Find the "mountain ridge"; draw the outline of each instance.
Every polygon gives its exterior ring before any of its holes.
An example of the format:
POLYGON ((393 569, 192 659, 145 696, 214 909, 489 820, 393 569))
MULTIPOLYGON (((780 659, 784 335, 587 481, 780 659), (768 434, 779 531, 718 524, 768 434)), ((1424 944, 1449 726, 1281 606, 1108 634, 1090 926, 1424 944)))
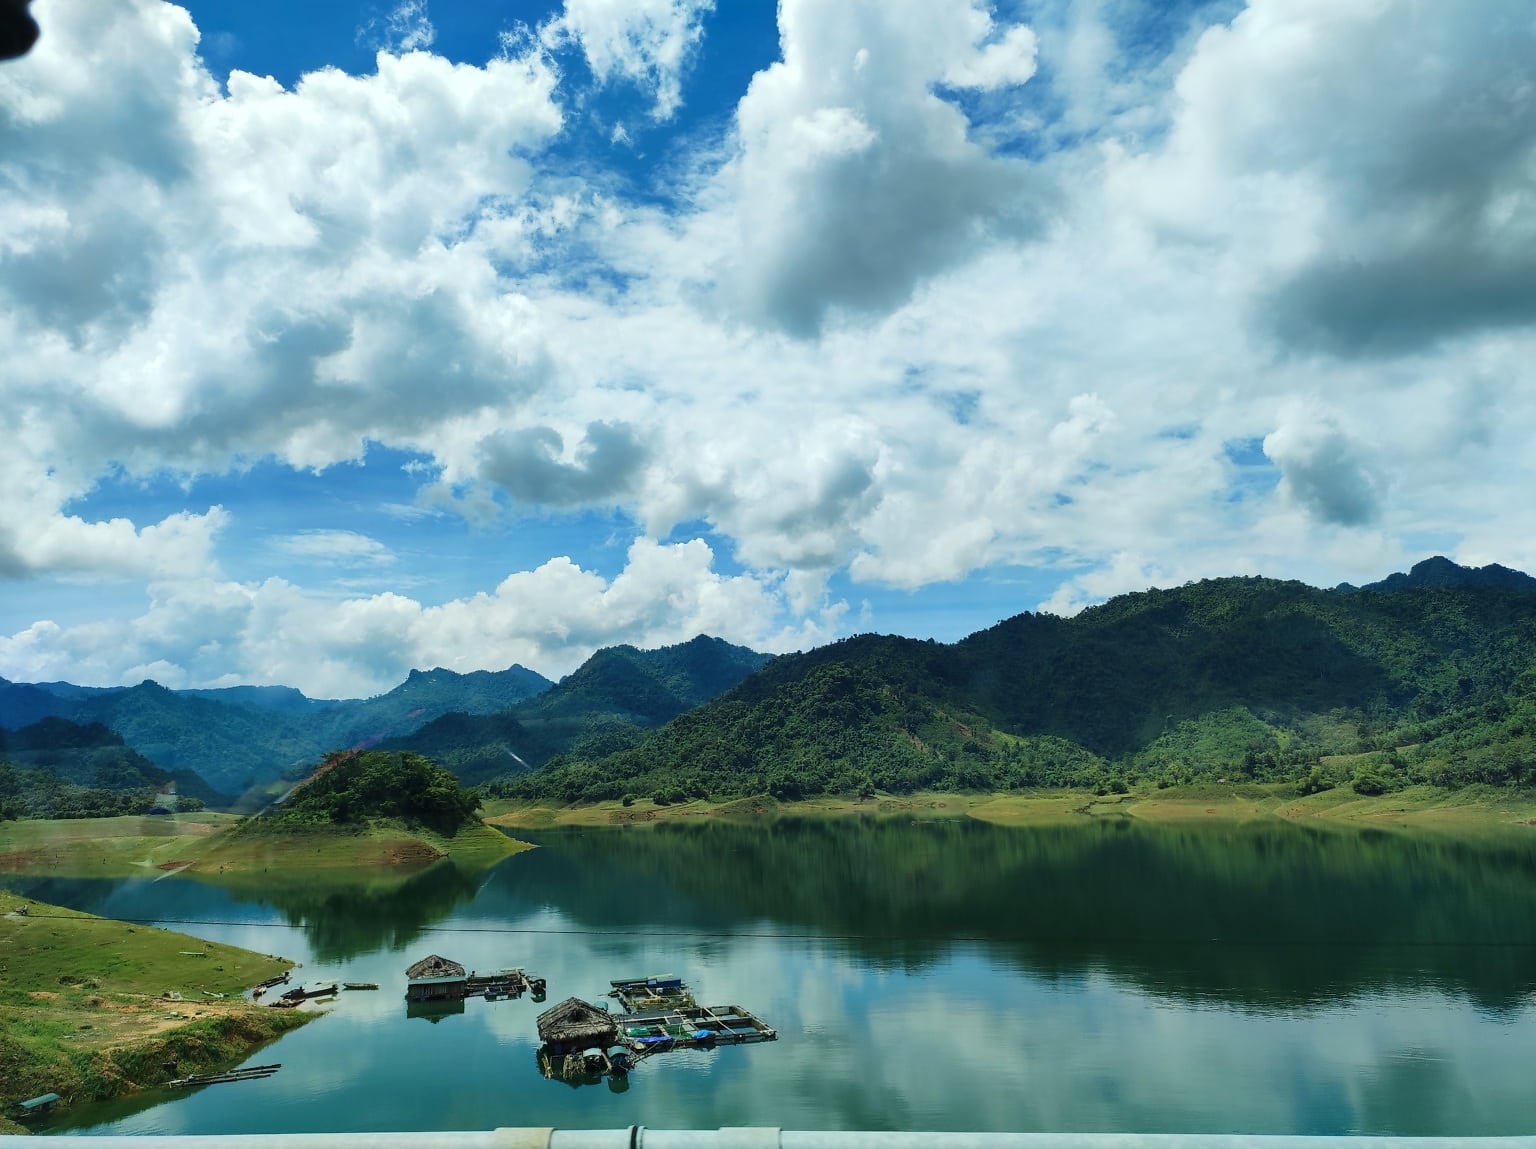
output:
POLYGON ((305 772, 328 751, 394 745, 430 724, 450 717, 461 742, 478 732, 482 760, 470 777, 486 778, 527 760, 500 747, 511 738, 524 741, 526 731, 509 709, 554 691, 551 705, 519 712, 537 730, 530 744, 537 762, 585 737, 606 737, 627 745, 635 730, 652 727, 726 688, 770 657, 702 635, 687 642, 646 652, 630 646, 601 649, 558 684, 516 663, 503 671, 458 672, 439 667, 412 670, 400 684, 385 693, 360 700, 312 700, 290 686, 245 686, 175 690, 150 680, 128 687, 81 687, 65 682, 33 684, 0 680, 0 726, 24 726, 49 718, 100 724, 123 735, 128 746, 166 770, 193 770, 219 791, 238 793, 305 772))
POLYGON ((602 649, 548 690, 488 716, 448 714, 424 725, 413 734, 384 742, 383 748, 422 753, 439 760, 470 784, 507 772, 509 765, 531 768, 578 746, 615 748, 632 744, 644 730, 653 728, 713 698, 768 662, 770 656, 701 634, 690 641, 645 652, 627 644, 602 649))
POLYGON ((496 782, 495 792, 515 797, 583 801, 651 794, 663 799, 760 793, 792 798, 809 794, 1064 785, 1109 789, 1143 779, 1167 784, 1224 778, 1390 788, 1412 781, 1517 783, 1536 774, 1536 597, 1519 571, 1460 567, 1442 559, 1381 587, 1323 590, 1292 581, 1237 576, 1118 596, 1070 618, 1024 612, 949 645, 894 636, 857 635, 808 652, 781 656, 719 698, 608 754, 568 753, 527 777, 496 782), (1358 756, 1365 764, 1337 764, 1339 755, 1358 756))

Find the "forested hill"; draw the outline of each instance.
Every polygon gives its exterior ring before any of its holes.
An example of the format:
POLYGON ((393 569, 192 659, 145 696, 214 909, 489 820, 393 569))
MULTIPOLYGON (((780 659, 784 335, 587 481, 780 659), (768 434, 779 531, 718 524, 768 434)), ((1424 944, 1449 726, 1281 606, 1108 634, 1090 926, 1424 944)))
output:
POLYGON ((331 754, 309 777, 296 786, 281 804, 245 824, 259 832, 292 824, 359 825, 378 819, 398 820, 409 827, 422 826, 449 837, 475 821, 480 795, 462 787, 452 773, 420 755, 373 750, 359 753, 344 751, 331 754))
POLYGON ((20 817, 60 818, 106 816, 128 813, 146 813, 156 809, 190 809, 227 802, 192 771, 163 771, 142 755, 127 747, 121 735, 98 724, 82 725, 51 716, 19 730, 0 729, 0 819, 20 817), (160 793, 172 789, 175 799, 160 793))
POLYGON ((627 645, 602 649, 550 690, 489 715, 449 714, 425 725, 414 734, 385 742, 385 748, 413 751, 433 758, 471 785, 510 771, 540 766, 556 754, 574 752, 590 758, 635 745, 646 732, 718 696, 766 664, 770 656, 702 634, 689 642, 645 652, 627 645))
POLYGON ((534 776, 497 784, 500 792, 565 800, 769 792, 786 797, 823 792, 1069 785, 1114 789, 1141 778, 1173 783, 1201 779, 1295 779, 1314 788, 1348 782, 1368 792, 1418 782, 1521 781, 1536 774, 1536 581, 1502 568, 1465 569, 1438 558, 1373 588, 1325 590, 1262 578, 1228 578, 1122 596, 1070 619, 1024 613, 952 645, 868 635, 773 661, 738 687, 617 753, 560 756, 534 776))

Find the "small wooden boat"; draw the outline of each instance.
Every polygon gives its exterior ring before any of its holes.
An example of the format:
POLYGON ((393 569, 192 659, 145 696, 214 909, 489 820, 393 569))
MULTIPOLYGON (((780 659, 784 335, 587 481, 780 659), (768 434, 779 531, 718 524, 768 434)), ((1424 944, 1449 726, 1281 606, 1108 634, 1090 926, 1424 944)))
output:
POLYGON ((379 990, 379 983, 366 982, 342 982, 342 988, 346 990, 379 990))
POLYGON ((19 1102, 16 1117, 23 1119, 44 1115, 50 1112, 53 1106, 61 1100, 60 1094, 51 1092, 19 1102))
POLYGON ((311 987, 300 986, 285 992, 281 997, 285 1000, 296 1001, 336 994, 339 988, 339 983, 332 982, 311 987))

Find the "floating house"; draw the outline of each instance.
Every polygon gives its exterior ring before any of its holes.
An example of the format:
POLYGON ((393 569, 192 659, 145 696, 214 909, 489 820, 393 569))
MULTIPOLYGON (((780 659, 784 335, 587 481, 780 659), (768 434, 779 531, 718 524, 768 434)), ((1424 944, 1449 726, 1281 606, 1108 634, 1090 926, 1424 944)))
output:
POLYGON ((464 998, 468 991, 468 977, 463 966, 458 963, 434 954, 410 966, 406 972, 408 980, 406 1001, 456 1000, 464 998))
POLYGON ((614 1042, 618 1035, 618 1027, 614 1019, 607 1011, 572 996, 539 1015, 537 1019, 538 1033, 548 1052, 561 1055, 585 1050, 594 1047, 605 1048, 614 1042))

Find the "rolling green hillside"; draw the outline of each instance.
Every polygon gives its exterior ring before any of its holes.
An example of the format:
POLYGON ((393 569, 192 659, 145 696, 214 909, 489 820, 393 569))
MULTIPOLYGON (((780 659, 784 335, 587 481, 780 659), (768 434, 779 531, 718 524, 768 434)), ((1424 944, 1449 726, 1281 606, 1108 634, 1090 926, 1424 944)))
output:
POLYGON ((573 801, 645 795, 664 798, 768 792, 783 798, 831 792, 1079 786, 1112 791, 1140 781, 1171 784, 1200 780, 1294 780, 1304 789, 1348 785, 1375 794, 1413 782, 1521 784, 1536 772, 1536 581, 1502 569, 1466 570, 1441 558, 1375 588, 1320 590, 1295 582, 1235 577, 1122 596, 1070 619, 1024 613, 952 645, 867 635, 774 661, 730 692, 615 753, 592 754, 577 748, 532 776, 495 783, 495 794, 573 801))

